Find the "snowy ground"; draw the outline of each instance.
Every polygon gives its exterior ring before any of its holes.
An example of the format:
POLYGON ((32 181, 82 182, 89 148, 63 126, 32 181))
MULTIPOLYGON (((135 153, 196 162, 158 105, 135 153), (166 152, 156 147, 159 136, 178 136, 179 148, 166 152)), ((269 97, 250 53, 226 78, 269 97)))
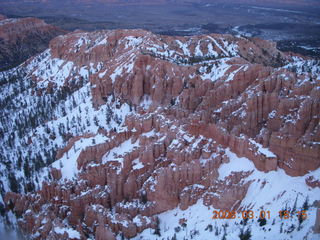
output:
MULTIPOLYGON (((241 206, 245 209, 251 209, 254 213, 254 218, 248 220, 246 225, 241 224, 242 220, 242 213, 238 212, 235 219, 212 219, 214 208, 204 206, 201 199, 194 205, 183 211, 177 208, 159 215, 161 236, 155 235, 153 229, 148 229, 133 239, 141 239, 145 240, 158 239, 195 239, 204 240, 223 239, 230 240, 239 239, 240 231, 250 229, 252 235, 251 240, 271 239, 284 240, 295 239, 300 240, 304 239, 313 240, 320 239, 320 234, 312 234, 312 227, 315 222, 316 212, 316 208, 310 207, 307 211, 307 219, 303 221, 300 228, 297 213, 288 219, 281 219, 279 216, 279 211, 283 210, 287 205, 287 209, 293 209, 296 204, 296 211, 300 211, 307 196, 310 206, 320 195, 320 188, 312 189, 305 184, 305 177, 290 177, 281 169, 267 173, 256 170, 252 162, 245 158, 239 158, 233 153, 228 150, 226 152, 231 160, 228 164, 223 164, 219 169, 219 178, 222 179, 227 176, 233 171, 254 171, 245 181, 255 180, 251 185, 248 190, 247 196, 243 199, 241 206), (266 211, 270 211, 270 217, 264 226, 259 226, 258 215, 262 209, 266 211), (186 225, 179 224, 179 219, 186 219, 186 225), (226 238, 223 238, 224 234, 226 238)), ((320 177, 320 169, 308 174, 320 177)))

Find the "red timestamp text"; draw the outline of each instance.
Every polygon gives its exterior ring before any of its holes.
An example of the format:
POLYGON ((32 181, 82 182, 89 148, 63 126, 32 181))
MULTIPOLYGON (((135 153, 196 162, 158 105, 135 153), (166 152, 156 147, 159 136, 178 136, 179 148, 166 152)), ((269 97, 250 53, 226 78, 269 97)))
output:
MULTIPOLYGON (((222 210, 218 210, 220 211, 215 210, 213 213, 212 219, 270 219, 271 215, 270 211, 260 210, 262 211, 255 212, 251 210, 236 212, 237 211, 222 210)), ((288 211, 279 211, 279 217, 282 219, 287 219, 291 218, 295 216, 304 220, 305 219, 307 218, 307 212, 305 211, 290 212, 288 211)))
POLYGON ((238 213, 235 211, 223 210, 219 210, 221 211, 213 211, 213 215, 212 219, 248 219, 261 218, 261 219, 265 218, 270 219, 270 211, 266 211, 262 210, 259 212, 255 214, 254 212, 250 210, 246 211, 242 211, 238 213))

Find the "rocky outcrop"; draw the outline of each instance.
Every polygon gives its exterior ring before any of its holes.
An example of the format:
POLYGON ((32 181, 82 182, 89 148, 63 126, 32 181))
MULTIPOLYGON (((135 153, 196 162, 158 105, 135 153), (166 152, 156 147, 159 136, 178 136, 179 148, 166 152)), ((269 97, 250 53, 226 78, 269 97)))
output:
POLYGON ((41 52, 45 50, 48 46, 50 40, 57 36, 61 34, 65 34, 65 31, 53 26, 47 24, 42 20, 34 18, 22 18, 20 19, 6 18, 1 14, 0 21, 0 70, 5 70, 14 67, 23 62, 32 56, 41 52))
POLYGON ((95 236, 97 240, 114 240, 116 239, 113 233, 107 228, 99 225, 97 228, 96 233, 95 231, 95 236))
POLYGON ((305 181, 307 185, 313 188, 317 188, 316 187, 320 188, 320 180, 316 179, 314 176, 310 176, 306 178, 305 181))
MULTIPOLYGON (((8 193, 5 199, 7 208, 24 217, 20 221, 21 228, 29 234, 56 238, 60 228, 70 228, 83 236, 92 235, 99 239, 131 238, 148 228, 157 228, 156 215, 177 207, 184 210, 201 200, 204 205, 226 210, 239 210, 241 204, 254 180, 250 179, 251 171, 234 171, 224 178, 219 175, 220 166, 230 161, 228 152, 249 159, 259 171, 268 172, 283 168, 290 176, 301 176, 320 167, 319 134, 320 106, 319 77, 315 74, 317 69, 308 72, 297 69, 300 64, 295 65, 296 58, 278 51, 273 43, 257 39, 247 39, 224 35, 195 36, 190 38, 161 36, 142 30, 116 30, 87 33, 79 31, 55 38, 50 43, 50 50, 38 58, 41 63, 41 69, 53 69, 60 73, 50 77, 37 71, 37 67, 28 67, 30 63, 37 65, 33 59, 23 65, 28 69, 28 74, 39 87, 35 92, 39 96, 64 89, 70 94, 78 90, 71 85, 75 78, 83 83, 73 102, 85 95, 90 97, 90 101, 83 100, 84 109, 72 102, 72 115, 86 118, 83 124, 89 126, 79 135, 65 133, 62 139, 69 139, 56 154, 56 160, 65 161, 64 156, 70 152, 74 163, 74 175, 66 174, 67 170, 64 166, 50 168, 51 181, 45 181, 38 191, 23 195, 8 193), (87 115, 96 114, 92 126, 87 115), (40 219, 47 218, 50 223, 38 221, 35 216, 40 219), (47 87, 47 91, 40 91, 43 86, 47 87)), ((316 188, 318 183, 315 179, 307 178, 305 183, 316 188)), ((68 237, 61 231, 61 239, 68 237)))

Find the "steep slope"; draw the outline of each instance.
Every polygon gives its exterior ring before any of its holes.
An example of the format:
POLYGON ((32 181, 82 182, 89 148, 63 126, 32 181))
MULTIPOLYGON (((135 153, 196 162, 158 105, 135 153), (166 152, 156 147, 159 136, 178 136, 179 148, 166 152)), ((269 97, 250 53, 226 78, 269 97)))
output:
MULTIPOLYGON (((272 234, 283 228, 279 239, 297 236, 316 238, 312 231, 319 199, 320 135, 320 91, 319 62, 279 52, 273 43, 257 39, 236 38, 230 35, 214 35, 190 37, 172 37, 156 35, 142 30, 116 30, 89 33, 77 32, 55 38, 50 43, 50 48, 17 68, 2 73, 1 86, 1 160, 2 200, 6 207, 7 222, 15 223, 14 213, 23 232, 33 239, 96 239, 133 238, 142 232, 142 239, 157 239, 155 235, 148 236, 149 228, 154 228, 156 233, 172 238, 175 232, 181 238, 183 233, 189 239, 210 239, 203 226, 214 225, 212 219, 190 217, 170 218, 174 222, 167 227, 162 214, 159 223, 157 215, 179 207, 178 217, 193 209, 208 207, 208 212, 214 209, 237 210, 251 209, 256 212, 262 209, 270 211, 272 216, 267 222, 272 234), (300 209, 307 198, 308 218, 300 222, 293 212, 300 209), (291 220, 281 220, 277 212, 285 209, 293 213, 291 220), (199 224, 200 228, 185 230, 188 224, 199 224), (172 232, 180 224, 184 231, 172 232), (7 193, 11 190, 26 194, 7 193)), ((215 220, 219 240, 227 232, 230 240, 251 226, 254 239, 259 239, 266 229, 258 227, 256 222, 250 222, 241 227, 239 218, 228 222, 230 228, 226 229, 225 221, 215 220)))
POLYGON ((66 32, 56 27, 47 24, 43 21, 39 19, 33 18, 23 18, 19 19, 9 18, 5 18, 2 14, 0 17, 0 70, 5 70, 14 67, 28 59, 28 58, 45 50, 48 46, 49 41, 55 37, 61 34, 65 34, 66 32))

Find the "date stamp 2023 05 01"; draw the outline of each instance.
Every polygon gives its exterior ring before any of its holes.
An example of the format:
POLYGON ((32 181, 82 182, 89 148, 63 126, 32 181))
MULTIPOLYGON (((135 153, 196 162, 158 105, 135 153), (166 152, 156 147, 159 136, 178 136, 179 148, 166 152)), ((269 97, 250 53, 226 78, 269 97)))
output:
MULTIPOLYGON (((266 211, 262 210, 259 212, 255 212, 250 210, 246 211, 240 211, 240 212, 224 210, 216 211, 217 210, 213 211, 213 215, 212 219, 270 219, 271 215, 270 211, 266 211)), ((297 211, 293 213, 289 211, 285 210, 278 212, 278 216, 282 219, 289 219, 293 217, 297 217, 303 219, 303 220, 307 218, 308 214, 307 215, 307 211, 297 211)))

